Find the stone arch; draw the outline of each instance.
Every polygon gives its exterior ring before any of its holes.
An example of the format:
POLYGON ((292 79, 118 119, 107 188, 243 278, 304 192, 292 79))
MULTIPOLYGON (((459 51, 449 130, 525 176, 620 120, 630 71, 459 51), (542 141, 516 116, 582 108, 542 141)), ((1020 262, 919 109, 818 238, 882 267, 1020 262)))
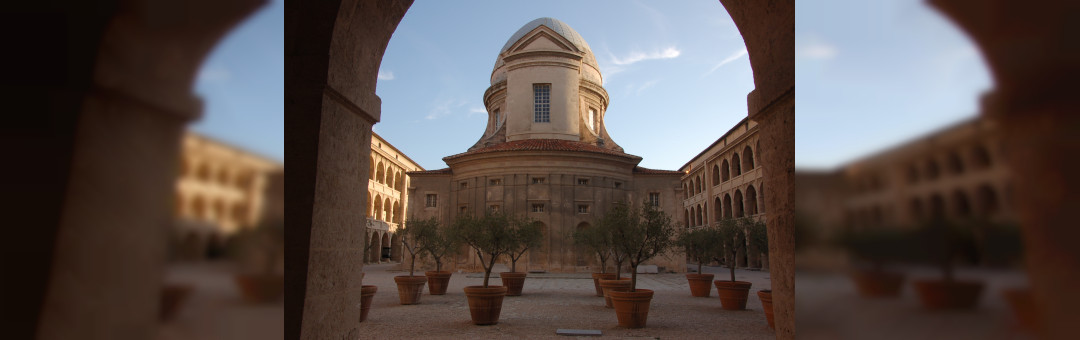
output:
POLYGON ((699 226, 702 225, 702 220, 703 222, 702 215, 702 205, 698 204, 695 211, 696 215, 695 224, 695 226, 699 226))
POLYGON ((390 261, 395 262, 401 262, 403 253, 401 235, 400 231, 399 233, 394 233, 391 239, 390 254, 390 261))
POLYGON ((690 210, 688 209, 684 209, 684 221, 687 228, 690 228, 691 226, 690 220, 689 218, 690 214, 690 210))
POLYGON ((376 171, 377 171, 375 178, 376 182, 383 184, 385 184, 385 169, 383 163, 380 161, 376 167, 376 171))
POLYGON ((925 167, 926 176, 925 177, 929 180, 934 180, 938 178, 940 174, 940 170, 936 160, 932 158, 927 161, 925 167))
POLYGON ((758 197, 757 196, 755 187, 753 185, 749 185, 746 189, 747 214, 752 216, 758 213, 757 208, 757 201, 758 197))
POLYGON ((390 198, 385 198, 383 202, 383 221, 390 222, 392 222, 393 217, 392 204, 390 198))
POLYGON ((734 153, 732 157, 731 167, 732 169, 732 175, 734 176, 738 176, 742 174, 740 157, 738 153, 734 153))
POLYGON ((976 168, 980 169, 984 169, 990 167, 992 163, 991 157, 987 147, 981 144, 978 144, 972 148, 972 163, 976 168))
POLYGON ((976 200, 979 214, 982 216, 992 216, 996 214, 1000 207, 996 192, 992 186, 988 184, 981 184, 976 190, 976 200))
POLYGON ((700 193, 701 191, 700 177, 699 176, 695 176, 694 179, 694 194, 696 195, 700 193))
POLYGON ((953 194, 954 212, 956 217, 966 218, 971 216, 971 209, 967 194, 961 189, 956 189, 953 194))
POLYGON ((743 152, 743 157, 745 158, 746 168, 747 171, 753 170, 755 167, 755 163, 752 150, 750 146, 746 145, 743 152))
POLYGON ((722 217, 722 201, 720 197, 715 197, 714 200, 714 207, 713 205, 714 213, 714 220, 717 222, 721 221, 722 217))
POLYGON ((369 180, 374 181, 376 180, 377 171, 376 170, 376 162, 374 157, 368 157, 370 158, 369 169, 369 180))
POLYGON ((918 182, 919 178, 919 172, 918 167, 914 164, 909 164, 906 170, 906 176, 908 184, 913 184, 918 182))
POLYGON ((379 262, 388 261, 390 260, 391 249, 390 238, 390 233, 382 233, 381 236, 380 247, 380 251, 379 262))
POLYGON ((744 205, 743 196, 741 191, 737 189, 734 193, 734 217, 739 218, 744 217, 744 205))
POLYGON ((392 187, 396 190, 401 191, 403 190, 400 190, 401 180, 401 173, 398 171, 394 171, 393 183, 392 187))
POLYGON ((210 165, 206 162, 201 162, 197 167, 196 178, 204 182, 209 182, 211 179, 211 172, 210 165))
POLYGON ((206 220, 209 218, 208 213, 204 199, 200 196, 196 195, 192 201, 192 215, 195 219, 200 220, 206 220))
POLYGON ((376 195, 375 198, 373 208, 373 217, 378 220, 384 220, 382 205, 383 207, 382 201, 379 195, 376 195))
POLYGON ((724 218, 731 218, 733 217, 732 206, 732 200, 730 195, 729 194, 725 194, 723 200, 723 206, 724 218))
POLYGON ((729 163, 727 159, 722 160, 721 171, 721 181, 724 182, 728 181, 730 178, 730 172, 729 167, 730 169, 729 163))
POLYGON ((719 166, 715 164, 714 163, 711 174, 712 180, 712 185, 715 186, 720 184, 721 183, 720 170, 719 166))
MULTIPOLYGON (((348 107, 358 118, 354 118, 361 130, 370 135, 370 125, 378 120, 378 100, 374 91, 380 59, 393 32, 412 2, 387 0, 379 2, 371 1, 361 3, 358 10, 334 2, 328 5, 304 2, 287 3, 289 13, 296 14, 295 29, 286 30, 287 68, 310 71, 286 80, 287 93, 297 93, 295 100, 288 101, 288 119, 307 125, 286 124, 291 128, 314 131, 289 144, 296 148, 309 147, 322 138, 341 135, 335 130, 318 128, 317 122, 348 114, 339 107, 348 107), (306 88, 320 88, 332 91, 348 88, 350 93, 325 99, 327 91, 292 91, 306 88), (365 51, 359 59, 354 51, 365 51), (302 55, 306 58, 288 58, 302 55)), ((760 128, 763 134, 770 136, 793 136, 794 94, 794 48, 788 47, 794 40, 794 3, 740 2, 721 0, 743 37, 755 79, 755 89, 747 97, 750 116, 761 122, 760 128)), ((777 297, 777 338, 790 338, 793 334, 793 292, 791 284, 790 255, 785 251, 771 253, 779 260, 773 264, 773 290, 777 297)), ((300 297, 286 304, 286 309, 301 317, 290 318, 286 326, 286 338, 300 338, 301 328, 308 332, 310 322, 304 317, 304 284, 294 281, 310 279, 307 274, 289 278, 287 295, 300 297)), ((314 179, 335 175, 324 170, 317 169, 289 174, 303 179, 293 190, 322 194, 326 189, 316 189, 314 179)), ((793 174, 780 170, 766 175, 777 182, 775 197, 784 197, 793 180, 793 174)), ((781 237, 777 242, 790 243, 790 218, 781 218, 779 228, 770 228, 770 236, 781 237)), ((325 324, 326 334, 347 334, 355 329, 337 322, 325 324)), ((291 257, 297 266, 304 268, 322 264, 317 257, 291 257)), ((779 142, 769 153, 779 156, 794 152, 794 145, 779 142)), ((310 235, 310 217, 289 219, 296 222, 310 235)), ((355 304, 356 299, 343 298, 328 308, 355 304)), ((314 164, 315 155, 306 156, 300 164, 314 164)), ((790 209, 780 209, 781 216, 791 215, 790 209)), ((778 159, 766 159, 766 164, 771 164, 778 159)), ((345 189, 330 188, 332 193, 345 189)), ((337 296, 346 294, 333 291, 337 296)))
POLYGON ((217 182, 221 184, 222 185, 229 185, 231 181, 230 180, 230 173, 227 167, 223 166, 218 169, 217 178, 217 182))
POLYGON ((393 222, 400 224, 402 223, 403 215, 402 217, 401 211, 400 202, 396 201, 393 204, 393 211, 395 215, 393 218, 393 222))

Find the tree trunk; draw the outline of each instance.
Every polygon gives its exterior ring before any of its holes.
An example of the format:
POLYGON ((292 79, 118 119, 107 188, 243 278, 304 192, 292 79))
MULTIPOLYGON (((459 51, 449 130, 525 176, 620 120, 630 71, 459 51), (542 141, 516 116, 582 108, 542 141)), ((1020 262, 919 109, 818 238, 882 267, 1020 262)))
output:
POLYGON ((631 281, 631 287, 630 292, 636 292, 636 278, 637 266, 636 264, 632 264, 631 269, 632 269, 631 276, 632 274, 631 281))

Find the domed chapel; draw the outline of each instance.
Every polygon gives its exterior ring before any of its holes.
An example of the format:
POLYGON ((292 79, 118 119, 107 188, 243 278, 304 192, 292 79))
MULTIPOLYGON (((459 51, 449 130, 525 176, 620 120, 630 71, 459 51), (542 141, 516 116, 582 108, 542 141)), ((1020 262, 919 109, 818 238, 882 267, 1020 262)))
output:
MULTIPOLYGON (((681 209, 682 186, 679 171, 646 169, 638 166, 643 158, 625 152, 610 136, 605 124, 609 99, 597 61, 586 40, 567 24, 552 18, 539 18, 524 25, 511 36, 499 52, 490 79, 490 86, 483 95, 488 117, 486 128, 478 141, 465 152, 442 158, 449 168, 409 172, 412 186, 408 187, 410 219, 437 217, 447 225, 461 213, 482 214, 486 211, 500 211, 528 217, 541 223, 544 235, 541 248, 531 250, 518 263, 518 271, 589 272, 599 270, 595 255, 575 247, 570 236, 574 230, 589 227, 616 202, 629 202, 637 206, 646 202, 658 206, 676 221, 681 209)), ((451 269, 477 270, 481 268, 475 253, 464 250, 449 262, 451 269)), ((683 255, 655 257, 650 263, 664 271, 685 272, 683 255)))

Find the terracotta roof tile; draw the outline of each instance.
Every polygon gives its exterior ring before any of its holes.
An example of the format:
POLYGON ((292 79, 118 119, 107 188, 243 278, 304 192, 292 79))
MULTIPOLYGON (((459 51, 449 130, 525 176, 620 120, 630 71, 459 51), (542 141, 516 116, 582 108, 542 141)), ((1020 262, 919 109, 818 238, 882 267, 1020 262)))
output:
POLYGON ((647 174, 670 175, 683 175, 683 172, 678 171, 651 169, 638 166, 634 166, 636 167, 632 170, 636 174, 647 174))
POLYGON ((445 161, 451 160, 463 156, 494 152, 509 151, 569 151, 588 152, 612 155, 630 158, 640 158, 640 157, 613 150, 605 149, 591 144, 575 141, 556 139, 527 139, 525 140, 511 141, 477 149, 445 157, 442 159, 445 161))
POLYGON ((449 168, 445 168, 441 169, 432 170, 418 171, 412 171, 406 172, 406 174, 411 175, 424 175, 447 174, 452 174, 452 170, 449 168))

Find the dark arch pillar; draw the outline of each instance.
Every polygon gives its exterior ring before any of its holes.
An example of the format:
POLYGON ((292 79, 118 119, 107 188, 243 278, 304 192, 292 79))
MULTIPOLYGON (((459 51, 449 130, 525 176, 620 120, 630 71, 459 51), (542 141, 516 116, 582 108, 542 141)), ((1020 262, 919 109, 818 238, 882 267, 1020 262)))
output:
POLYGON ((1080 207, 1080 200, 1069 198, 1080 186, 1080 163, 1072 156, 1080 153, 1080 136, 1075 133, 1080 123, 1080 115, 1076 114, 1080 99, 1076 94, 1080 88, 1080 55, 1076 51, 1075 42, 1080 40, 1076 26, 1077 4, 1073 1, 1015 2, 1011 1, 935 0, 929 2, 954 20, 978 45, 991 71, 996 88, 982 99, 982 113, 986 118, 998 121, 1006 149, 1005 158, 1015 189, 1015 202, 1023 233, 1026 268, 1037 307, 1041 313, 1042 338, 1075 338, 1076 305, 1080 305, 1080 294, 1060 294, 1070 291, 1080 279, 1080 248, 1075 247, 1075 240, 1080 238, 1080 229, 1060 227, 1075 224, 1075 213, 1080 207))

